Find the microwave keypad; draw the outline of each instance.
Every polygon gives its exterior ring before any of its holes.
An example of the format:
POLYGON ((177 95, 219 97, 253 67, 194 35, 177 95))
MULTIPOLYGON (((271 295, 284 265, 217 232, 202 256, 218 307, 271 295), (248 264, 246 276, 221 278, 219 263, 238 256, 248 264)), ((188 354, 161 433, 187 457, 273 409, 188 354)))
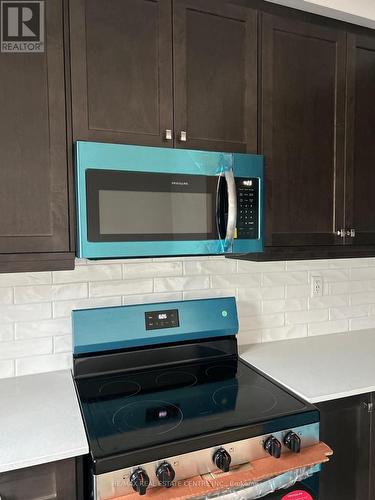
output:
POLYGON ((237 204, 238 208, 237 219, 237 239, 257 239, 259 230, 258 224, 259 216, 259 178, 236 178, 237 192, 237 204))

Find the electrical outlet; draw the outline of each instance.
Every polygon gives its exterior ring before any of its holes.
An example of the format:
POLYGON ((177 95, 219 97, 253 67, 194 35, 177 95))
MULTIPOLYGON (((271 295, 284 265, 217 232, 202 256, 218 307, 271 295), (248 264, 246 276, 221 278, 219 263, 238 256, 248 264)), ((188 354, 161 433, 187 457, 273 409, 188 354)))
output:
POLYGON ((323 296, 323 278, 320 276, 312 276, 311 279, 311 296, 314 297, 319 297, 323 296))

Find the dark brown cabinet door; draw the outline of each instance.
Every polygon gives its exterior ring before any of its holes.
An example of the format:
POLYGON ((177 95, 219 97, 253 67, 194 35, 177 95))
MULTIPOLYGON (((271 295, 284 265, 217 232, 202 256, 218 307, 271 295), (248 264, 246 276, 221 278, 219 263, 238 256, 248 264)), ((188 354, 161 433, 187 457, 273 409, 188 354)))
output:
POLYGON ((374 194, 375 180, 375 138, 374 134, 375 128, 375 37, 367 37, 348 34, 348 101, 347 130, 347 169, 346 192, 346 228, 355 230, 355 236, 346 238, 346 244, 375 245, 375 198, 374 194))
MULTIPOLYGON (((0 71, 1 75, 0 90, 0 244, 0 270, 17 271, 48 267, 48 263, 42 264, 44 259, 64 258, 61 254, 70 250, 69 223, 67 142, 66 135, 66 121, 63 31, 63 2, 59 0, 51 0, 45 2, 46 26, 46 47, 44 53, 0 53, 0 71), (22 260, 28 262, 18 268, 19 254, 22 260), (36 267, 32 262, 35 254, 36 267)), ((73 264, 73 256, 71 255, 71 267, 73 264)))
MULTIPOLYGON (((0 474, 0 496, 1 500, 53 500, 77 500, 76 476, 75 463, 75 459, 69 459, 11 471, 0 474)), ((83 479, 79 478, 80 482, 83 479)))
POLYGON ((369 393, 357 396, 350 397, 317 404, 320 411, 320 439, 329 445, 333 450, 333 455, 328 463, 324 464, 320 477, 319 500, 374 500, 369 487, 372 475, 371 442, 373 438, 372 407, 373 396, 369 393))
POLYGON ((289 19, 264 14, 262 24, 262 116, 261 151, 266 157, 266 244, 272 246, 343 245, 343 239, 335 235, 336 230, 344 227, 344 151, 346 35, 342 32, 293 19, 289 19))
POLYGON ((173 131, 172 92, 172 37, 171 4, 169 0, 75 0, 71 3, 71 54, 73 121, 73 135, 75 140, 85 140, 134 144, 173 146, 173 140, 166 140, 165 134, 167 129, 173 131))
POLYGON ((257 15, 255 11, 215 0, 174 0, 174 106, 176 147, 184 148, 240 152, 257 152, 257 15), (186 139, 180 133, 186 133, 186 139))

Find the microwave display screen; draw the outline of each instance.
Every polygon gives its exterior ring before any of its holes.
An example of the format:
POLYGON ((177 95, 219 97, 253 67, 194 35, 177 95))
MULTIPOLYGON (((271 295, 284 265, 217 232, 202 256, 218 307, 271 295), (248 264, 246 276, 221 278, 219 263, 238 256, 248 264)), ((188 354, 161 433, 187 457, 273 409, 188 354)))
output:
POLYGON ((213 231, 213 222, 212 218, 213 206, 213 196, 211 192, 167 192, 145 191, 107 190, 99 189, 99 231, 101 235, 146 234, 181 234, 196 233, 207 234, 213 231))

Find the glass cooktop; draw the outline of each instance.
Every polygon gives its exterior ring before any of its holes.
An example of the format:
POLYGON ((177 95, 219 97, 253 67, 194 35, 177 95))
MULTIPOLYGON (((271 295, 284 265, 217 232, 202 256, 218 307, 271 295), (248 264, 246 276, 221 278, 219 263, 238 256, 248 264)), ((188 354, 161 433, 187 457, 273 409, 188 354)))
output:
POLYGON ((125 453, 158 445, 228 429, 259 423, 306 410, 307 405, 273 383, 236 357, 231 357, 221 361, 201 362, 124 373, 117 375, 94 377, 76 380, 79 393, 91 450, 96 459, 120 453, 125 453))

